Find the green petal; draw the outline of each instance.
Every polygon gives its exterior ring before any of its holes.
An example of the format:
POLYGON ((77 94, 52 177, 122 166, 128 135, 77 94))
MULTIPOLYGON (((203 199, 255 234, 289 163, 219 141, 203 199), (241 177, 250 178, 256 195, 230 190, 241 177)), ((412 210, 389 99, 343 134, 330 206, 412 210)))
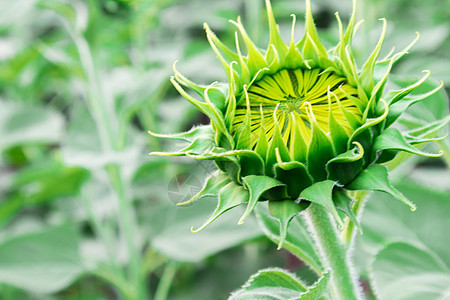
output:
POLYGON ((273 175, 273 166, 277 163, 276 151, 278 151, 280 156, 282 160, 286 162, 291 161, 291 158, 288 150, 283 140, 277 119, 276 114, 277 109, 275 109, 274 114, 274 134, 269 146, 267 154, 266 165, 266 172, 269 172, 270 175, 273 175))
POLYGON ((378 124, 384 120, 387 116, 389 111, 389 107, 388 106, 384 100, 380 100, 384 105, 384 112, 382 115, 375 118, 370 118, 366 119, 365 123, 355 130, 348 142, 349 144, 348 146, 356 140, 358 136, 369 128, 374 126, 378 124))
POLYGON ((309 119, 312 124, 312 133, 311 142, 308 148, 307 157, 307 164, 308 170, 311 175, 315 181, 325 180, 327 176, 325 168, 327 162, 335 156, 332 143, 328 136, 324 133, 315 120, 311 108, 309 108, 310 112, 308 113, 310 117, 309 119))
POLYGON ((247 50, 247 65, 251 73, 255 73, 259 70, 267 66, 267 63, 262 54, 258 50, 257 48, 249 37, 247 33, 241 23, 240 18, 238 18, 237 22, 231 21, 230 22, 235 25, 238 29, 245 43, 247 50))
MULTIPOLYGON (((347 148, 347 144, 349 137, 347 133, 343 127, 338 123, 334 116, 331 106, 330 91, 328 89, 328 96, 329 114, 329 118, 330 134, 333 144, 336 153, 343 153, 347 148)), ((334 93, 333 96, 337 98, 337 97, 334 93)))
POLYGON ((440 120, 431 123, 424 126, 407 131, 406 132, 405 137, 410 140, 412 140, 411 144, 412 143, 413 143, 418 139, 429 138, 427 137, 433 136, 445 127, 450 121, 450 115, 448 115, 448 116, 440 120))

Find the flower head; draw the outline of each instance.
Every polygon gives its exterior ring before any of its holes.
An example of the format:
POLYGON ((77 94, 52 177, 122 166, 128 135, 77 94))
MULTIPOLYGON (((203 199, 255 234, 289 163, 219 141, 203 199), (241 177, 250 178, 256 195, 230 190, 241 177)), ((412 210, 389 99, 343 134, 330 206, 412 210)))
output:
POLYGON ((356 1, 353 1, 353 13, 345 32, 338 14, 339 42, 334 48, 327 50, 320 41, 311 12, 310 0, 306 0, 305 33, 299 42, 294 41, 295 15, 293 21, 290 43, 285 45, 280 35, 269 0, 266 0, 270 34, 269 44, 265 50, 260 50, 248 36, 239 18, 233 23, 237 29, 235 50, 230 49, 219 40, 209 27, 205 25, 208 40, 222 65, 229 81, 225 84, 215 83, 205 87, 195 84, 174 69, 175 74, 171 81, 183 96, 211 119, 211 124, 194 128, 188 132, 175 135, 153 135, 162 137, 182 139, 190 144, 176 153, 152 153, 162 155, 185 155, 196 159, 215 160, 219 170, 208 179, 202 191, 188 202, 192 202, 205 196, 215 196, 219 199, 216 211, 200 230, 226 211, 241 204, 247 203, 247 208, 239 223, 243 222, 259 201, 268 200, 273 215, 280 219, 282 237, 286 232, 288 223, 292 217, 313 202, 323 205, 335 216, 338 224, 343 225, 337 209, 344 211, 352 221, 357 222, 351 209, 351 200, 347 194, 347 190, 380 190, 391 194, 415 209, 414 205, 389 183, 387 169, 382 164, 392 159, 399 150, 429 156, 440 155, 422 152, 412 144, 433 140, 428 137, 432 130, 448 122, 448 118, 421 130, 404 133, 390 127, 407 107, 437 91, 441 86, 425 95, 407 98, 409 94, 429 77, 429 72, 415 84, 384 97, 384 90, 391 68, 417 40, 402 51, 377 62, 386 31, 386 21, 382 18, 383 28, 377 45, 362 67, 356 65, 352 50, 352 37, 358 25, 355 20, 356 1), (192 89, 203 99, 198 100, 187 93, 182 86, 192 89), (244 56, 239 45, 239 34, 247 50, 244 56), (287 206, 292 213, 281 215, 276 212, 287 206), (374 75, 375 67, 384 74, 377 79, 374 75))

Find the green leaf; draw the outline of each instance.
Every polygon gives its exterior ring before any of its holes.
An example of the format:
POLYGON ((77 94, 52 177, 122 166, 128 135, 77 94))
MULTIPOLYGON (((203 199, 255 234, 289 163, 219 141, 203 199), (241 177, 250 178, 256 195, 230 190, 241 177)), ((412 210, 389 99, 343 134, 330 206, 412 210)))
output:
POLYGON ((26 205, 41 204, 55 199, 61 197, 73 196, 77 195, 82 184, 88 176, 88 172, 84 169, 71 167, 66 167, 59 163, 51 161, 45 162, 30 166, 22 169, 13 176, 10 188, 16 193, 22 195, 26 205))
POLYGON ((345 187, 350 190, 360 190, 377 191, 381 191, 387 193, 391 195, 398 200, 399 200, 410 206, 411 210, 414 211, 416 210, 416 206, 394 187, 391 183, 388 176, 388 171, 386 167, 381 165, 375 164, 365 169, 359 174, 357 178, 345 187))
POLYGON ((411 300, 434 299, 447 299, 450 292, 450 270, 432 251, 415 246, 409 243, 401 242, 395 242, 389 244, 377 253, 374 261, 372 265, 372 285, 376 294, 382 299, 406 299, 411 300))
MULTIPOLYGON (((283 243, 283 248, 289 251, 302 260, 312 268, 318 274, 322 273, 322 267, 314 241, 311 238, 308 233, 307 228, 302 218, 298 217, 293 219, 292 219, 289 225, 287 234, 283 243)), ((267 206, 260 203, 255 209, 256 214, 260 226, 266 235, 273 241, 278 244, 281 240, 279 226, 280 228, 279 222, 270 216, 267 206)))
POLYGON ((307 188, 300 193, 300 198, 319 204, 326 208, 335 218, 338 223, 340 228, 343 228, 344 224, 337 211, 333 202, 332 195, 333 190, 336 184, 337 183, 329 179, 324 181, 318 182, 307 188))
POLYGON ((276 268, 270 268, 266 269, 260 270, 256 274, 252 275, 248 281, 244 284, 242 288, 249 290, 260 287, 282 287, 298 291, 306 291, 307 289, 306 285, 297 278, 294 274, 282 269, 276 268))
POLYGON ((373 148, 377 151, 389 150, 393 150, 402 151, 423 156, 432 157, 438 157, 442 155, 442 153, 434 154, 425 152, 418 149, 409 144, 405 138, 399 130, 395 128, 389 128, 382 132, 375 140, 373 148))
POLYGON ((302 211, 305 207, 303 203, 298 203, 292 200, 283 200, 279 201, 269 201, 269 209, 270 215, 279 221, 280 239, 278 246, 278 251, 282 246, 287 234, 289 224, 294 217, 302 211))
POLYGON ((218 202, 216 209, 206 222, 196 230, 191 229, 191 231, 195 233, 200 231, 204 228, 211 223, 221 215, 227 211, 239 205, 249 201, 249 192, 242 187, 242 186, 237 184, 233 182, 231 182, 224 186, 223 186, 219 193, 218 202))
POLYGON ((280 287, 261 287, 250 290, 240 290, 229 297, 228 300, 246 300, 250 299, 267 300, 287 300, 298 299, 300 292, 289 289, 280 287))
POLYGON ((69 225, 63 225, 63 226, 48 228, 40 232, 24 234, 3 242, 0 246, 0 282, 8 284, 37 293, 53 293, 61 290, 67 287, 81 275, 85 270, 78 248, 78 235, 75 228, 69 225))
POLYGON ((243 224, 246 217, 252 212, 258 201, 262 197, 263 193, 275 187, 284 186, 284 183, 270 177, 264 176, 249 175, 243 178, 243 183, 246 188, 249 192, 249 199, 248 204, 246 210, 241 218, 237 224, 243 224))
POLYGON ((62 134, 64 124, 62 116, 49 108, 10 102, 0 101, 1 108, 0 111, 0 152, 8 148, 18 145, 38 143, 47 143, 45 144, 55 143, 59 140, 62 134))
MULTIPOLYGON (((392 110, 397 104, 401 107, 406 108, 402 102, 406 102, 408 110, 407 109, 408 119, 412 117, 419 121, 424 125, 447 116, 449 111, 449 106, 448 97, 446 91, 442 88, 443 84, 442 82, 436 82, 431 80, 427 80, 416 89, 417 94, 411 95, 400 101, 396 104, 392 106, 392 110), (413 103, 418 103, 409 108, 413 103)), ((418 78, 395 78, 395 83, 401 86, 405 86, 415 82, 418 78)), ((404 118, 400 119, 403 121, 404 118)))
POLYGON ((322 275, 312 286, 307 289, 307 291, 301 294, 299 299, 304 300, 311 300, 324 299, 326 298, 321 298, 327 293, 328 289, 328 283, 330 275, 330 274, 331 273, 327 272, 322 275))
POLYGON ((229 298, 229 300, 260 299, 274 300, 277 299, 281 300, 288 299, 298 299, 301 293, 307 291, 307 289, 304 284, 293 274, 281 269, 268 268, 268 269, 260 270, 257 274, 253 275, 240 290, 232 294, 229 298))
MULTIPOLYGON (((349 137, 347 133, 343 127, 337 121, 334 116, 332 112, 332 109, 329 108, 329 118, 330 134, 333 144, 336 153, 343 153, 347 149, 347 145, 349 137)), ((329 106, 331 105, 331 101, 329 99, 329 106)))
POLYGON ((223 215, 201 231, 194 234, 189 230, 188 224, 197 224, 204 221, 211 214, 211 210, 214 209, 212 201, 202 201, 190 206, 177 207, 169 203, 165 204, 166 209, 162 209, 153 205, 150 207, 152 215, 146 218, 146 222, 150 222, 143 227, 154 230, 154 235, 150 237, 152 247, 165 256, 172 260, 191 263, 199 263, 203 260, 225 250, 262 236, 262 233, 257 224, 255 218, 247 218, 245 223, 239 226, 236 225, 236 220, 238 220, 242 212, 238 210, 231 210, 227 213, 223 215))
POLYGON ((442 169, 443 173, 435 173, 428 170, 415 169, 412 173, 414 180, 408 179, 395 186, 417 204, 418 209, 414 214, 405 209, 403 203, 395 201, 383 193, 373 193, 368 200, 361 219, 364 235, 356 235, 356 249, 355 253, 357 265, 367 270, 369 264, 373 258, 373 254, 381 250, 387 243, 395 241, 402 241, 418 245, 422 249, 430 249, 448 266, 450 266, 450 253, 448 249, 448 228, 450 228, 450 219, 448 215, 450 208, 450 192, 448 188, 448 181, 445 177, 448 173, 448 169, 442 169))

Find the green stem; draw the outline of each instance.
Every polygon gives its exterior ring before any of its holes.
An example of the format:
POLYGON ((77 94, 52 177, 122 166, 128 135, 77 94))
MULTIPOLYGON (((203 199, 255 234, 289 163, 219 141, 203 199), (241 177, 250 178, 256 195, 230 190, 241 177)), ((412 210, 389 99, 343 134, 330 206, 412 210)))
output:
POLYGON ((115 164, 111 164, 106 168, 112 185, 116 192, 118 197, 120 227, 123 233, 126 243, 130 264, 129 274, 135 293, 135 297, 132 299, 148 299, 144 277, 141 274, 141 254, 135 238, 137 231, 136 225, 134 221, 134 212, 131 200, 127 194, 125 185, 122 178, 119 165, 115 164))
POLYGON ((336 226, 331 217, 324 207, 318 204, 311 203, 306 215, 309 226, 319 250, 322 262, 326 268, 330 270, 331 274, 331 290, 332 298, 338 300, 345 300, 362 299, 355 273, 352 269, 346 247, 341 241, 336 230, 336 226))
POLYGON ((167 299, 167 298, 169 291, 171 285, 177 270, 177 264, 173 262, 169 262, 166 266, 163 273, 157 288, 156 293, 154 299, 157 300, 163 300, 167 299))

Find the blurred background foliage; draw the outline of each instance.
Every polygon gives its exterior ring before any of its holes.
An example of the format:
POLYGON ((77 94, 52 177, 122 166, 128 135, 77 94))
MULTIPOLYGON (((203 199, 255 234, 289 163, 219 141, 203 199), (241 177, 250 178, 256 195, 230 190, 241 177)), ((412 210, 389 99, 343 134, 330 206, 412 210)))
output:
MULTIPOLYGON (((227 79, 206 40, 202 25, 205 21, 229 45, 234 43, 234 29, 228 21, 240 15, 251 36, 263 48, 269 37, 263 0, 204 1, 200 0, 0 0, 0 299, 224 299, 260 268, 276 266, 288 269, 313 282, 311 271, 286 250, 279 251, 264 235, 255 219, 249 219, 243 226, 236 226, 239 212, 231 212, 210 227, 197 234, 190 234, 189 227, 201 224, 216 203, 207 200, 182 208, 174 206, 200 189, 205 178, 215 168, 211 164, 194 162, 188 159, 164 159, 147 156, 148 152, 173 147, 145 134, 147 130, 166 133, 182 131, 207 120, 177 94, 168 81, 174 60, 181 60, 177 68, 195 82, 208 83, 227 79)), ((399 185, 417 204, 419 211, 413 214, 385 196, 374 193, 365 211, 364 236, 358 236, 354 252, 363 283, 370 298, 379 287, 395 284, 395 280, 385 277, 396 270, 394 262, 398 251, 409 254, 413 262, 429 258, 439 262, 431 272, 445 273, 450 265, 449 250, 444 247, 450 207, 449 143, 448 138, 435 146, 446 151, 442 159, 426 160, 416 157, 394 171, 399 185), (376 270, 369 285, 369 271, 376 270)), ((420 32, 421 38, 408 56, 395 67, 391 88, 407 85, 421 75, 421 70, 432 70, 432 75, 423 91, 436 87, 442 79, 446 88, 411 109, 399 126, 435 121, 448 115, 448 100, 445 91, 450 89, 450 2, 439 0, 359 0, 358 15, 365 20, 356 37, 354 51, 363 60, 378 39, 382 16, 388 20, 389 28, 383 53, 406 46, 420 32)), ((346 21, 351 11, 351 0, 315 0, 312 7, 325 44, 332 45, 337 42, 336 10, 346 21)), ((298 38, 303 30, 304 1, 272 0, 283 35, 288 39, 292 13, 297 15, 298 38)), ((396 288, 380 289, 376 294, 381 299, 397 299, 396 288)), ((450 275, 441 283, 445 287, 450 275)))

